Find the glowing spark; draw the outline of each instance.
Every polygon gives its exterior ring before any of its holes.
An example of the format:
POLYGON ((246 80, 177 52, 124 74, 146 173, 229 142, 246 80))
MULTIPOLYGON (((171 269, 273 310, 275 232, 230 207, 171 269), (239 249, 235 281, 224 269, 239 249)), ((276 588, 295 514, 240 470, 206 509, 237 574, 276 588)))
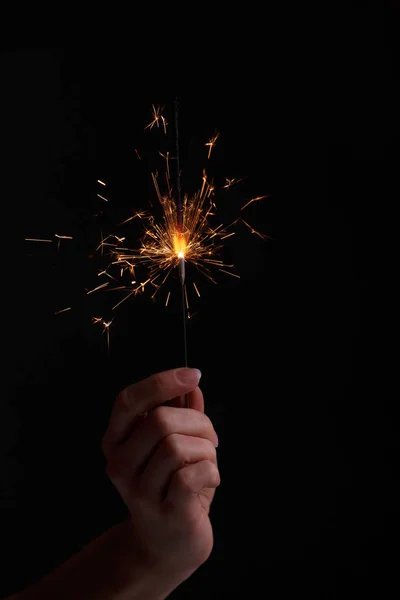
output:
POLYGON ((130 292, 125 298, 124 298, 114 306, 113 305, 112 310, 114 310, 124 302, 130 297, 134 294, 136 295, 137 291, 135 290, 131 291, 130 292))
POLYGON ((159 122, 162 121, 164 130, 164 133, 166 133, 166 127, 167 123, 165 119, 162 115, 162 111, 164 108, 164 106, 158 106, 157 108, 153 105, 152 104, 153 114, 153 120, 144 128, 145 130, 149 128, 152 129, 156 124, 158 128, 159 126, 159 122))
POLYGON ((98 276, 106 275, 107 276, 115 281, 118 281, 114 278, 116 277, 111 276, 107 271, 108 270, 103 270, 98 272, 98 276))
POLYGON ((87 292, 87 295, 89 295, 96 291, 97 291, 109 285, 109 282, 107 282, 87 292))
POLYGON ((267 239, 268 236, 264 235, 257 231, 248 224, 244 219, 240 219, 250 230, 252 234, 256 234, 258 236, 262 239, 267 239))
POLYGON ((113 318, 112 320, 107 322, 103 318, 97 317, 92 317, 92 323, 95 324, 101 324, 103 327, 103 335, 106 331, 107 337, 107 343, 108 351, 110 351, 110 328, 113 321, 113 318))
POLYGON ((205 146, 209 146, 208 159, 210 158, 211 152, 213 147, 214 147, 217 140, 220 135, 218 131, 205 145, 205 146))
MULTIPOLYGON (((126 225, 137 219, 143 220, 144 230, 139 244, 132 249, 126 238, 112 234, 102 236, 96 250, 112 257, 105 269, 98 270, 97 277, 104 276, 122 285, 109 286, 110 280, 90 290, 85 289, 87 296, 100 290, 122 292, 123 297, 111 308, 114 310, 131 297, 146 292, 150 288, 153 299, 171 275, 177 271, 181 280, 184 302, 189 320, 189 294, 195 293, 185 285, 186 264, 190 275, 190 269, 199 273, 213 283, 217 283, 214 274, 218 271, 240 279, 240 275, 229 271, 234 265, 225 263, 220 256, 225 246, 224 241, 237 233, 231 229, 240 221, 252 232, 262 239, 267 238, 240 217, 228 225, 220 224, 216 226, 210 220, 217 212, 216 199, 216 190, 213 179, 209 177, 204 168, 197 192, 180 196, 180 181, 175 185, 172 180, 169 162, 171 158, 169 152, 159 154, 165 161, 165 170, 161 178, 156 170, 151 175, 155 194, 160 208, 159 215, 142 211, 137 211, 118 225, 126 225)), ((152 119, 144 129, 162 128, 165 135, 168 123, 162 113, 164 107, 152 105, 152 119)), ((110 349, 110 331, 113 320, 107 321, 99 317, 92 317, 93 324, 100 324, 107 336, 107 344, 110 349)), ((216 132, 206 144, 208 148, 208 160, 220 134, 216 132)), ((246 178, 225 178, 225 184, 222 188, 228 189, 246 178)), ((241 207, 242 211, 251 204, 268 197, 267 195, 251 198, 241 207)), ((50 243, 55 240, 36 238, 25 238, 26 241, 50 243)), ((61 239, 73 240, 72 236, 55 234, 59 246, 61 239)), ((170 290, 166 296, 165 307, 169 304, 171 296, 170 290)), ((67 307, 54 313, 58 314, 69 311, 73 307, 67 307)), ((196 283, 192 282, 196 294, 200 298, 200 293, 196 283)), ((97 183, 105 187, 106 183, 98 178, 97 183)), ((108 202, 107 197, 97 194, 103 201, 108 202)), ((139 151, 135 148, 136 157, 141 160, 139 151)), ((179 162, 179 151, 174 158, 179 162)), ((153 206, 150 197, 148 202, 153 206)))
POLYGON ((228 189, 232 186, 244 180, 245 179, 244 177, 239 179, 234 178, 230 179, 225 177, 226 185, 222 186, 223 188, 228 189))
POLYGON ((241 207, 241 211, 242 210, 248 206, 252 203, 258 201, 259 201, 266 198, 270 196, 271 195, 266 195, 262 196, 256 197, 248 201, 245 205, 241 207))
POLYGON ((184 287, 185 299, 186 307, 189 311, 189 306, 187 293, 186 284, 184 287))
POLYGON ((159 153, 166 161, 166 169, 167 179, 169 182, 170 178, 169 159, 169 152, 165 153, 167 154, 162 154, 160 151, 159 153))
POLYGON ((221 240, 228 238, 236 234, 236 232, 232 232, 232 233, 226 235, 222 237, 221 236, 221 240))
POLYGON ((72 240, 73 238, 70 236, 64 236, 56 234, 54 234, 58 239, 58 250, 60 249, 61 239, 68 239, 72 240))
POLYGON ((71 310, 72 307, 68 307, 68 308, 63 309, 56 312, 53 314, 58 314, 71 310))
POLYGON ((220 268, 219 270, 222 272, 223 272, 237 278, 240 278, 240 276, 236 274, 230 272, 220 268))
MULTIPOLYGON (((145 217, 145 213, 142 211, 143 212, 138 212, 136 213, 132 216, 120 223, 120 225, 126 224, 127 223, 132 220, 136 218, 140 218, 141 219, 145 217)), ((124 239, 126 238, 121 238, 124 239)))
MULTIPOLYGON (((155 297, 171 275, 177 270, 183 284, 186 264, 189 270, 193 268, 213 283, 217 283, 213 273, 218 270, 240 280, 240 276, 230 270, 234 265, 226 264, 220 255, 225 246, 225 240, 232 237, 237 233, 231 228, 242 221, 251 232, 264 239, 263 235, 259 233, 240 217, 228 225, 220 224, 214 227, 210 221, 217 211, 215 200, 215 185, 204 169, 198 190, 191 194, 185 194, 178 205, 176 194, 176 186, 172 185, 169 152, 158 152, 165 161, 164 177, 159 177, 158 170, 151 173, 155 196, 159 205, 160 213, 137 212, 123 221, 120 225, 127 225, 136 218, 142 220, 144 225, 143 233, 138 245, 132 248, 125 242, 122 248, 122 243, 125 238, 109 235, 101 240, 97 250, 102 250, 107 246, 112 257, 107 268, 98 273, 112 278, 112 269, 117 269, 117 275, 122 283, 124 277, 128 278, 125 285, 114 287, 108 287, 107 291, 122 291, 123 297, 111 308, 114 310, 131 297, 144 292, 151 288, 151 299, 155 297)), ((163 107, 152 105, 152 120, 144 129, 166 126, 166 122, 162 115, 163 107)), ((216 132, 206 144, 209 158, 220 134, 216 132)), ((243 178, 226 178, 224 188, 229 188, 243 180, 243 178)), ((189 289, 183 285, 185 306, 189 310, 189 289)), ((265 197, 261 196, 250 200, 241 209, 265 197)), ((194 292, 200 297, 198 286, 193 282, 194 292)), ((106 287, 106 283, 87 293, 91 293, 106 287)), ((170 303, 171 291, 165 301, 165 307, 170 303)))

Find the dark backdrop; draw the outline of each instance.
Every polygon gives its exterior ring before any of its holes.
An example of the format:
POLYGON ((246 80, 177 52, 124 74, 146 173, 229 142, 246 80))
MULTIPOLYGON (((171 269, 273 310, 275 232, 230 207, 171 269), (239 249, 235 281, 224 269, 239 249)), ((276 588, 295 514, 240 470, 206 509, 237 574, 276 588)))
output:
POLYGON ((271 193, 270 197, 248 208, 248 220, 272 239, 263 242, 245 229, 230 242, 227 257, 239 267, 241 280, 220 276, 218 286, 206 284, 188 327, 189 363, 202 369, 206 408, 220 437, 219 457, 222 482, 212 507, 216 546, 208 562, 171 596, 220 598, 253 596, 258 589, 274 598, 287 598, 302 590, 311 598, 355 597, 372 588, 380 592, 395 581, 395 555, 391 549, 398 529, 398 477, 394 472, 398 443, 383 385, 376 313, 380 273, 375 252, 375 231, 382 214, 382 195, 397 157, 398 120, 394 110, 399 90, 394 48, 383 38, 384 24, 368 9, 353 12, 355 21, 366 19, 363 51, 347 37, 347 52, 307 69, 292 48, 267 51, 259 44, 241 58, 216 55, 208 73, 196 65, 172 78, 168 65, 155 69, 151 60, 139 60, 134 50, 31 49, 11 48, 1 54, 3 117, 7 156, 3 193, 3 352, 6 358, 1 411, 1 538, 2 554, 0 589, 5 594, 21 588, 53 569, 103 530, 125 516, 124 506, 105 477, 100 444, 115 395, 125 385, 155 372, 182 364, 181 322, 178 307, 139 298, 121 306, 113 324, 110 354, 100 328, 91 324, 91 316, 110 315, 110 295, 86 296, 85 291, 97 284, 92 253, 102 230, 134 209, 146 208, 152 193, 147 156, 158 148, 159 131, 142 132, 151 117, 151 104, 165 104, 170 114, 175 96, 179 93, 183 186, 196 186, 203 144, 216 130, 222 132, 212 156, 217 177, 247 176, 227 205, 220 190, 217 201, 227 219, 244 198, 271 193), (26 243, 24 237, 52 237, 56 232, 75 238, 57 245, 26 243), (367 32, 371 25, 380 36, 372 50, 367 32), (53 312, 70 305, 74 309, 58 316, 53 312), (107 207, 95 194, 110 195, 107 207), (98 187, 97 179, 106 180, 107 188, 98 187), (138 162, 135 148, 144 154, 138 162))

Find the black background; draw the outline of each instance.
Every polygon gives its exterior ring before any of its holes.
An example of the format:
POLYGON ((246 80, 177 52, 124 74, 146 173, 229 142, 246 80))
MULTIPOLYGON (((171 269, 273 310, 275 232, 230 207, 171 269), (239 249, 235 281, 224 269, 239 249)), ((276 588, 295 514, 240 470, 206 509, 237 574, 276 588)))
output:
POLYGON ((175 96, 179 94, 183 185, 196 187, 206 151, 203 145, 216 130, 222 132, 210 161, 217 177, 247 176, 227 205, 221 190, 217 198, 223 215, 242 205, 241 199, 269 193, 270 197, 248 208, 248 221, 272 238, 264 243, 245 229, 229 245, 228 255, 240 270, 241 280, 220 276, 218 286, 206 284, 188 328, 189 364, 201 368, 206 407, 220 438, 219 459, 222 482, 212 507, 216 546, 208 562, 170 597, 252 597, 259 589, 274 598, 287 598, 302 591, 310 598, 348 598, 372 590, 379 595, 396 585, 399 484, 397 469, 398 442, 388 382, 392 364, 385 354, 382 331, 387 331, 389 300, 384 283, 387 263, 380 258, 382 226, 390 220, 390 204, 395 202, 393 167, 398 164, 398 62, 392 34, 395 13, 378 13, 367 5, 353 10, 337 45, 322 57, 313 49, 307 59, 296 43, 248 44, 245 52, 218 52, 175 70, 172 61, 139 57, 136 48, 7 48, 1 57, 4 146, 8 158, 3 180, 3 340, 5 356, 4 392, 1 403, 2 535, 1 593, 7 594, 24 587, 58 565, 110 525, 125 517, 124 507, 106 478, 100 444, 115 395, 125 385, 157 371, 182 365, 181 323, 178 308, 139 298, 122 306, 114 318, 110 355, 100 329, 89 320, 112 305, 106 294, 88 299, 84 291, 97 285, 95 259, 90 259, 101 229, 143 207, 152 193, 149 156, 164 142, 159 131, 142 132, 151 117, 151 104, 165 104, 170 114, 175 96), (28 244, 24 237, 52 237, 55 232, 74 236, 60 245, 28 244), (56 317, 53 312, 69 304, 74 309, 56 317), (95 194, 110 194, 110 204, 102 204, 95 194), (143 160, 138 162, 134 149, 143 150, 143 160), (106 180, 107 189, 98 187, 97 179, 106 180))

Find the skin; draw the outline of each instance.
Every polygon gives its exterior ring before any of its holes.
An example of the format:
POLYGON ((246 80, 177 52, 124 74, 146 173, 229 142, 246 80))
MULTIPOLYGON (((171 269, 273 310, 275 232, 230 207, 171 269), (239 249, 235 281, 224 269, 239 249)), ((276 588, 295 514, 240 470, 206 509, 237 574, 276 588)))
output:
POLYGON ((103 441, 103 450, 108 462, 106 472, 130 511, 134 535, 141 552, 151 564, 163 565, 168 569, 186 572, 192 572, 207 559, 213 547, 213 535, 209 516, 210 506, 220 479, 217 463, 216 447, 218 439, 211 421, 204 413, 204 399, 198 384, 200 373, 195 369, 176 369, 154 375, 123 390, 116 400, 103 441), (190 392, 190 409, 184 408, 184 394, 190 392), (169 406, 160 406, 168 401, 169 406))
POLYGON ((200 373, 196 370, 184 368, 156 374, 123 390, 116 399, 102 443, 103 450, 107 460, 107 474, 130 511, 130 518, 106 531, 50 574, 29 588, 13 596, 8 600, 72 600, 163 600, 209 558, 213 545, 213 535, 209 516, 210 506, 220 479, 217 465, 216 450, 218 439, 210 420, 204 413, 204 399, 198 385, 200 373), (184 408, 184 396, 190 394, 190 409, 184 408), (179 374, 187 377, 180 381, 179 374))

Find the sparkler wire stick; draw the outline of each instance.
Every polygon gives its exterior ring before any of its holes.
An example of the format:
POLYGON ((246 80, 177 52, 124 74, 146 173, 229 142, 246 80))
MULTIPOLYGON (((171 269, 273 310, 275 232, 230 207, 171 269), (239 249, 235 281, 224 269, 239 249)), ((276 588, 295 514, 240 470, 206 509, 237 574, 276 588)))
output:
MULTIPOLYGON (((175 133, 176 149, 177 171, 177 222, 180 235, 183 235, 183 211, 181 193, 180 153, 179 150, 179 105, 178 98, 175 98, 175 133)), ((180 252, 179 261, 179 274, 181 289, 181 304, 183 319, 184 358, 184 366, 188 367, 187 352, 187 342, 186 319, 185 288, 185 260, 183 252, 180 252)), ((190 408, 190 403, 189 394, 185 394, 185 404, 186 408, 190 408)))

